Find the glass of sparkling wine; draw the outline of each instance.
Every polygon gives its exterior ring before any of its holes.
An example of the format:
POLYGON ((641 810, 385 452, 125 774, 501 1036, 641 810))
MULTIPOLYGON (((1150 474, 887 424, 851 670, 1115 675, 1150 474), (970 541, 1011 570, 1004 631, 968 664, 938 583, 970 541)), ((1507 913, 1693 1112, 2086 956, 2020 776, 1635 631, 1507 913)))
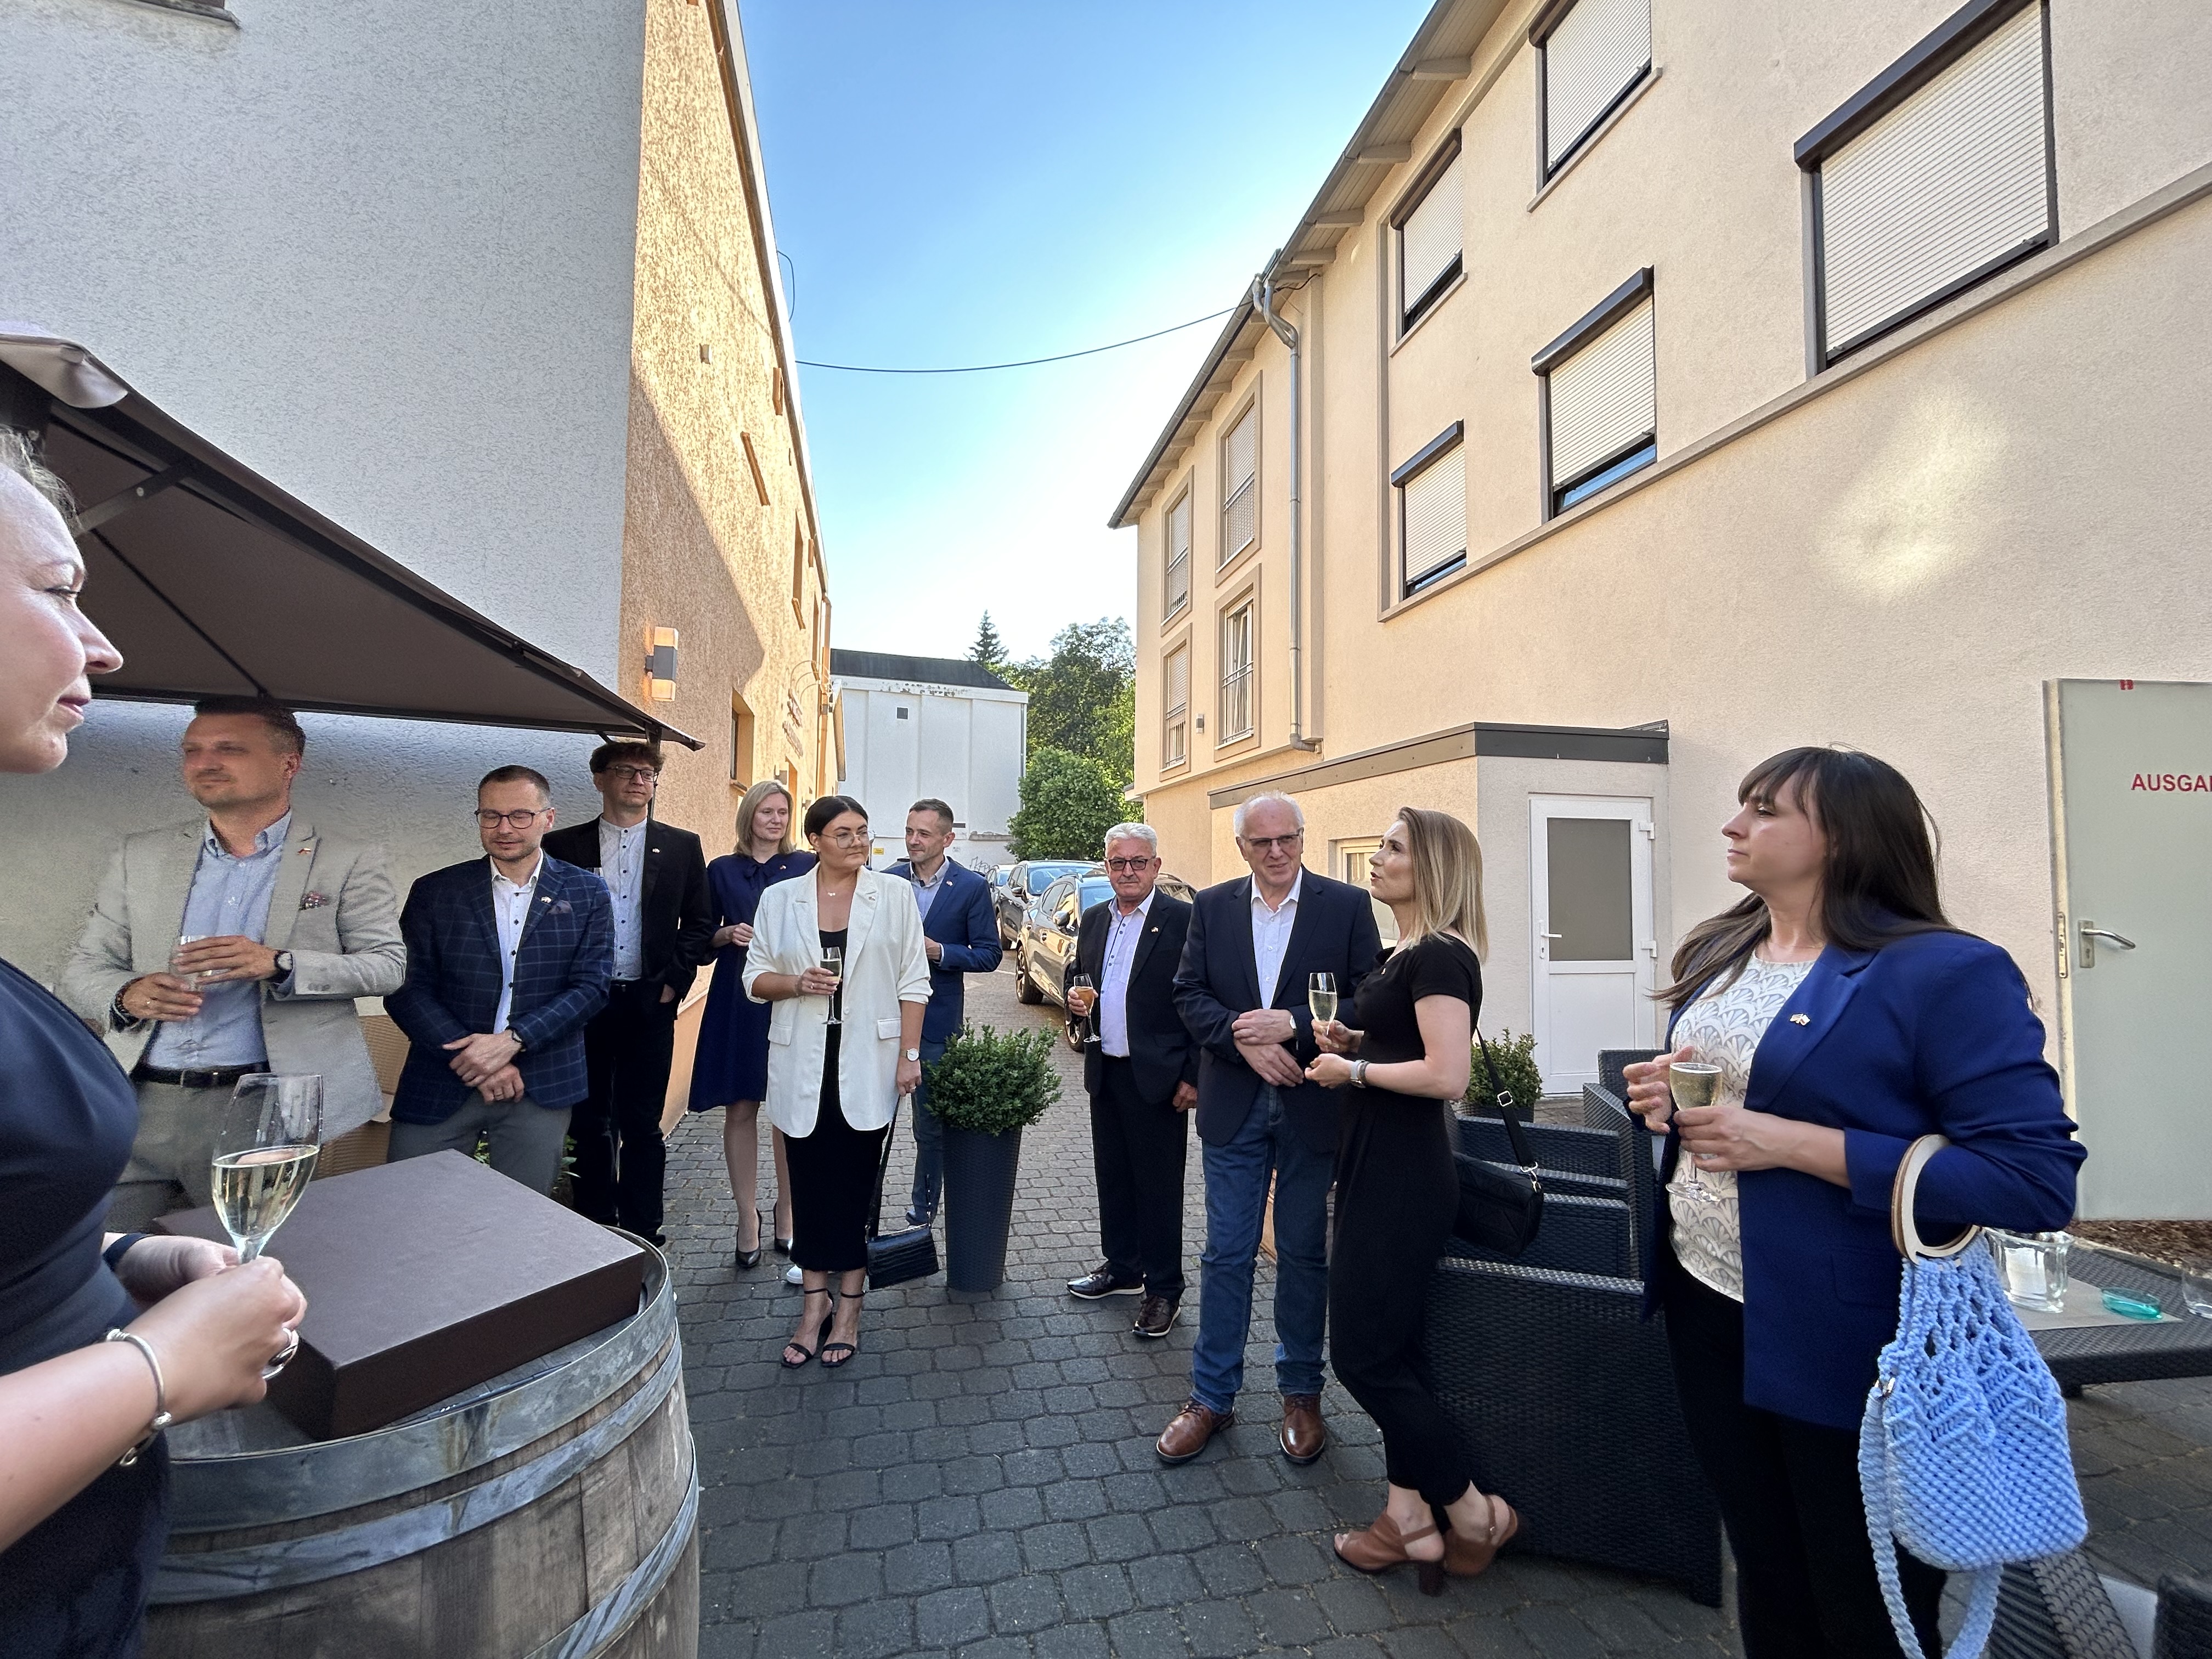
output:
MULTIPOLYGON (((1717 1100, 1722 1069, 1717 1064, 1702 1061, 1674 1061, 1669 1066, 1669 1088, 1678 1111, 1711 1107, 1717 1100)), ((1681 1164, 1682 1179, 1678 1189, 1699 1202, 1719 1203, 1721 1197, 1704 1184, 1694 1163, 1685 1150, 1681 1164)))
MULTIPOLYGON (((1092 979, 1087 974, 1075 973, 1068 975, 1066 982, 1067 993, 1089 992, 1094 988, 1092 979)), ((1094 1017, 1096 1002, 1091 1004, 1092 1012, 1082 1015, 1085 1033, 1084 1041, 1086 1045, 1099 1042, 1094 1017)))
POLYGON ((210 981, 221 976, 216 970, 190 971, 180 966, 179 958, 186 948, 210 936, 182 934, 178 938, 170 955, 169 966, 172 974, 184 980, 193 992, 198 992, 210 981))
MULTIPOLYGON (((313 1175, 319 1154, 322 1127, 322 1078, 318 1074, 255 1073, 240 1079, 219 1122, 213 1158, 213 1185, 216 1212, 235 1242, 241 1263, 255 1260, 294 1209, 313 1175)), ((295 1330, 291 1345, 264 1370, 264 1378, 276 1376, 298 1346, 295 1330)))
POLYGON ((1318 1025, 1334 1022, 1338 1006, 1338 993, 1333 973, 1316 972, 1309 976, 1309 1006, 1314 1020, 1318 1025))
POLYGON ((832 1025, 842 1025, 842 950, 839 947, 827 946, 822 949, 818 964, 821 970, 839 982, 839 988, 831 993, 830 1012, 827 1023, 832 1025))

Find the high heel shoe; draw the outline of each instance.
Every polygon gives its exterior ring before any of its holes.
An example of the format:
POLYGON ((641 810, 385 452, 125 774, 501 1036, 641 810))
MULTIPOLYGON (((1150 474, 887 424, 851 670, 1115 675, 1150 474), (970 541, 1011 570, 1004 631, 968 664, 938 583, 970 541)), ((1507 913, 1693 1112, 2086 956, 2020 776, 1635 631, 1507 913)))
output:
MULTIPOLYGON (((859 1352, 856 1343, 836 1341, 823 1343, 820 1352, 820 1362, 824 1369, 838 1369, 848 1363, 859 1352), (833 1358, 833 1351, 842 1350, 833 1358)), ((840 1291, 834 1292, 839 1300, 864 1301, 865 1289, 862 1292, 848 1294, 840 1291)))
POLYGON ((1474 1577, 1486 1570, 1500 1549, 1517 1534, 1521 1518, 1511 1504, 1493 1492, 1486 1498, 1489 1524, 1486 1533, 1480 1538, 1456 1531, 1446 1524, 1443 1567, 1455 1577, 1474 1577))
POLYGON ((774 1253, 781 1257, 787 1258, 791 1255, 793 1238, 788 1236, 772 1235, 774 1253))
POLYGON ((1443 1589, 1444 1565, 1443 1559, 1423 1560, 1410 1556, 1405 1546, 1437 1534, 1438 1529, 1432 1522, 1412 1532, 1401 1533, 1387 1510, 1364 1531, 1338 1535, 1332 1545, 1337 1556, 1354 1569, 1368 1575, 1377 1574, 1412 1560, 1418 1570, 1419 1589, 1425 1595, 1438 1595, 1443 1589))
MULTIPOLYGON (((799 1369, 814 1360, 824 1344, 834 1319, 834 1312, 824 1313, 817 1334, 817 1342, 813 1348, 806 1348, 794 1338, 785 1344, 780 1363, 784 1369, 799 1369), (794 1360, 789 1356, 795 1352, 803 1357, 794 1360)), ((832 1292, 826 1287, 804 1291, 805 1297, 817 1295, 830 1296, 832 1292)))
MULTIPOLYGON (((734 1251, 735 1268, 739 1271, 748 1271, 757 1267, 762 1259, 763 1252, 762 1245, 757 1242, 749 1251, 739 1245, 734 1251)), ((758 1218, 757 1213, 757 1241, 759 1237, 758 1218)))

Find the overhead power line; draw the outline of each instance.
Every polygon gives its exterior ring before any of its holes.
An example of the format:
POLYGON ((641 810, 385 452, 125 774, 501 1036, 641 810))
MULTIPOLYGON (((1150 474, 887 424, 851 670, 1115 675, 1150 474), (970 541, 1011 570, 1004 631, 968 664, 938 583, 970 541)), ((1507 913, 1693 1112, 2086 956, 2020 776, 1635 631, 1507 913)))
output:
POLYGON ((989 364, 936 368, 906 368, 853 365, 797 359, 802 366, 836 371, 885 374, 959 374, 1018 368, 1071 360, 1121 349, 1216 320, 1238 307, 1232 306, 1188 322, 1125 340, 1085 349, 1032 359, 989 364))

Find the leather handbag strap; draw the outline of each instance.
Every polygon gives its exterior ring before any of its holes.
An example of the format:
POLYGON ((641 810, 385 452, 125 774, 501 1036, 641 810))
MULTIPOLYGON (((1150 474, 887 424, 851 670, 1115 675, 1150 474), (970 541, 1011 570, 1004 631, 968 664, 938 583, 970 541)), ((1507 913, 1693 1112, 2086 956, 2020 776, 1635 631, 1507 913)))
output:
POLYGON ((1539 1166, 1514 1112, 1514 1101, 1510 1091, 1499 1085, 1501 1075, 1479 1030, 1475 1034, 1493 1090, 1494 1097, 1505 1127, 1509 1141, 1516 1160, 1525 1169, 1534 1171, 1539 1166))
POLYGON ((1900 1160, 1893 1180, 1891 1206, 1891 1232, 1893 1244, 1907 1261, 1942 1259, 1960 1255, 1981 1235, 1980 1226, 1969 1226, 1955 1239, 1942 1246, 1929 1246, 1917 1232, 1914 1212, 1918 1181, 1929 1161, 1951 1143, 1942 1134, 1929 1134, 1916 1139, 1900 1160))
POLYGON ((892 1117, 886 1127, 885 1138, 866 1235, 866 1239, 874 1240, 880 1237, 881 1208, 893 1144, 895 1140, 898 1100, 895 1098, 892 1117))

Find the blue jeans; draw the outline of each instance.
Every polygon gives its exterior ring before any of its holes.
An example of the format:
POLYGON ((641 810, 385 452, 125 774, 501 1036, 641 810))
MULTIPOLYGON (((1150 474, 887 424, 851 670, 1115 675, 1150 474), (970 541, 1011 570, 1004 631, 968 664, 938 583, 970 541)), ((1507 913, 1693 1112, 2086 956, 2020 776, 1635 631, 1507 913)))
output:
MULTIPOLYGON (((927 1106, 927 1087, 926 1080, 911 1097, 913 1133, 917 1153, 908 1212, 916 1218, 933 1218, 938 1206, 943 1173, 943 1133, 941 1121, 927 1106)), ((925 1069, 942 1059, 945 1042, 924 1040, 919 1044, 921 1063, 925 1069)))
POLYGON ((1262 1085, 1243 1125, 1227 1145, 1202 1145, 1208 1235, 1200 1264, 1200 1324, 1193 1352, 1192 1398, 1218 1413, 1229 1413, 1241 1388, 1253 1297, 1254 1273, 1272 1171, 1274 1176, 1273 1234, 1277 1267, 1275 1305, 1277 1387, 1284 1394, 1319 1395, 1323 1383, 1322 1357, 1327 1304, 1327 1200, 1334 1170, 1334 1154, 1313 1152, 1294 1132, 1274 1086, 1262 1085))

